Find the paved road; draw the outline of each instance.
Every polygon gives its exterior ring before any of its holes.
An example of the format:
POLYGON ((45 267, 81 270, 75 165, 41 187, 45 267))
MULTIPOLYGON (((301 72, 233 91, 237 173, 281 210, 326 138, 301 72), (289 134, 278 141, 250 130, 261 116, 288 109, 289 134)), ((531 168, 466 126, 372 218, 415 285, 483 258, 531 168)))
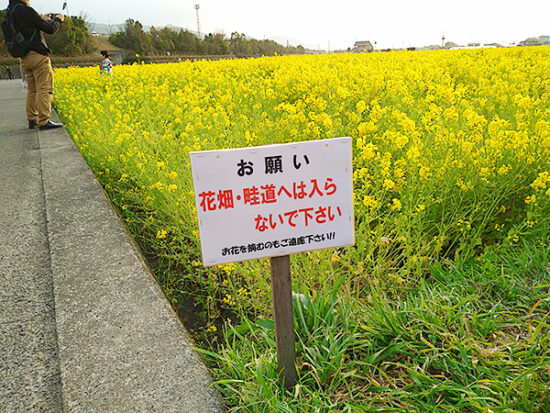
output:
POLYGON ((24 98, 18 81, 0 81, 0 412, 160 412, 211 413, 224 411, 220 396, 212 386, 212 380, 182 325, 157 284, 93 175, 64 129, 46 131, 28 130, 24 109, 24 98))
POLYGON ((7 412, 61 411, 61 384, 58 354, 52 277, 45 211, 45 200, 42 179, 42 170, 38 132, 23 128, 26 121, 24 112, 17 113, 12 109, 24 107, 24 97, 19 86, 20 82, 2 81, 0 85, 0 200, 0 411, 7 412))

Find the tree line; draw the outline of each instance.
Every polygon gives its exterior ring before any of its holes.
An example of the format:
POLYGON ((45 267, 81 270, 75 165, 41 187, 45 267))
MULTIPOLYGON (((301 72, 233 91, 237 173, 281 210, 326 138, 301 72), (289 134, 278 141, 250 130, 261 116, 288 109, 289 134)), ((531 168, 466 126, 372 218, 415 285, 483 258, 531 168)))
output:
POLYGON ((132 19, 127 19, 121 31, 111 34, 109 39, 114 45, 142 55, 186 54, 199 55, 227 55, 231 54, 239 57, 282 54, 305 54, 305 49, 301 46, 294 47, 281 45, 272 40, 263 40, 249 39, 243 34, 233 32, 228 39, 223 33, 211 33, 201 38, 187 30, 177 30, 167 27, 157 29, 153 27, 146 33, 141 23, 132 19))
MULTIPOLYGON (((157 29, 153 27, 146 32, 140 22, 129 18, 124 24, 120 31, 111 34, 109 40, 114 45, 141 55, 166 55, 167 53, 185 55, 232 55, 240 57, 282 54, 305 54, 305 49, 301 46, 294 47, 281 45, 272 40, 258 40, 248 38, 244 35, 234 31, 229 38, 221 33, 210 33, 202 38, 187 30, 177 30, 167 27, 157 29)), ((88 54, 94 51, 93 43, 84 17, 66 17, 59 31, 53 35, 46 35, 46 40, 53 55, 70 56, 78 56, 88 54)), ((0 34, 0 55, 7 56, 7 51, 3 35, 0 34)), ((6 11, 0 9, 0 22, 4 19, 6 11)))

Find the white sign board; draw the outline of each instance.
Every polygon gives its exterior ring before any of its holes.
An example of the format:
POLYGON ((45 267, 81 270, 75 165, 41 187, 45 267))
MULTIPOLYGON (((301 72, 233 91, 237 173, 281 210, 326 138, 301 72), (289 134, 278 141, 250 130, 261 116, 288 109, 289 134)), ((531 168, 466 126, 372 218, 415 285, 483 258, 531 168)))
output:
POLYGON ((252 259, 285 255, 313 250, 355 245, 352 176, 352 158, 351 137, 227 150, 194 152, 190 153, 204 266, 209 266, 252 259))

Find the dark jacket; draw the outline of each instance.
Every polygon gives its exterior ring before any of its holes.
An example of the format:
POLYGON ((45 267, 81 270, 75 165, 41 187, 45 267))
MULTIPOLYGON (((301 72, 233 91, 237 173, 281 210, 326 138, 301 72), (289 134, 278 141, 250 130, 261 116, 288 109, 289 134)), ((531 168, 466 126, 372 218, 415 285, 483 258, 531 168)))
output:
POLYGON ((19 0, 11 0, 8 8, 10 11, 15 8, 14 13, 15 27, 24 35, 26 39, 30 39, 33 35, 30 45, 30 50, 46 56, 50 55, 50 51, 44 38, 44 32, 48 34, 53 34, 58 31, 62 23, 61 19, 56 18, 52 21, 45 21, 35 10, 19 0), (15 7, 17 5, 21 5, 16 8, 15 7))

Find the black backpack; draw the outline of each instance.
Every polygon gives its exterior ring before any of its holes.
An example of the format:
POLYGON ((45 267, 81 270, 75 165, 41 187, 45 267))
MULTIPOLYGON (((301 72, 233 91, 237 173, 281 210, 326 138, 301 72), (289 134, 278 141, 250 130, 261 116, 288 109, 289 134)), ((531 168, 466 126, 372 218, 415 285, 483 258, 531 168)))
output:
POLYGON ((14 57, 18 58, 26 55, 30 49, 30 44, 36 33, 36 28, 30 38, 31 39, 26 39, 22 33, 16 29, 14 14, 15 9, 23 5, 17 4, 11 9, 8 8, 6 18, 2 21, 1 25, 8 52, 14 57))

